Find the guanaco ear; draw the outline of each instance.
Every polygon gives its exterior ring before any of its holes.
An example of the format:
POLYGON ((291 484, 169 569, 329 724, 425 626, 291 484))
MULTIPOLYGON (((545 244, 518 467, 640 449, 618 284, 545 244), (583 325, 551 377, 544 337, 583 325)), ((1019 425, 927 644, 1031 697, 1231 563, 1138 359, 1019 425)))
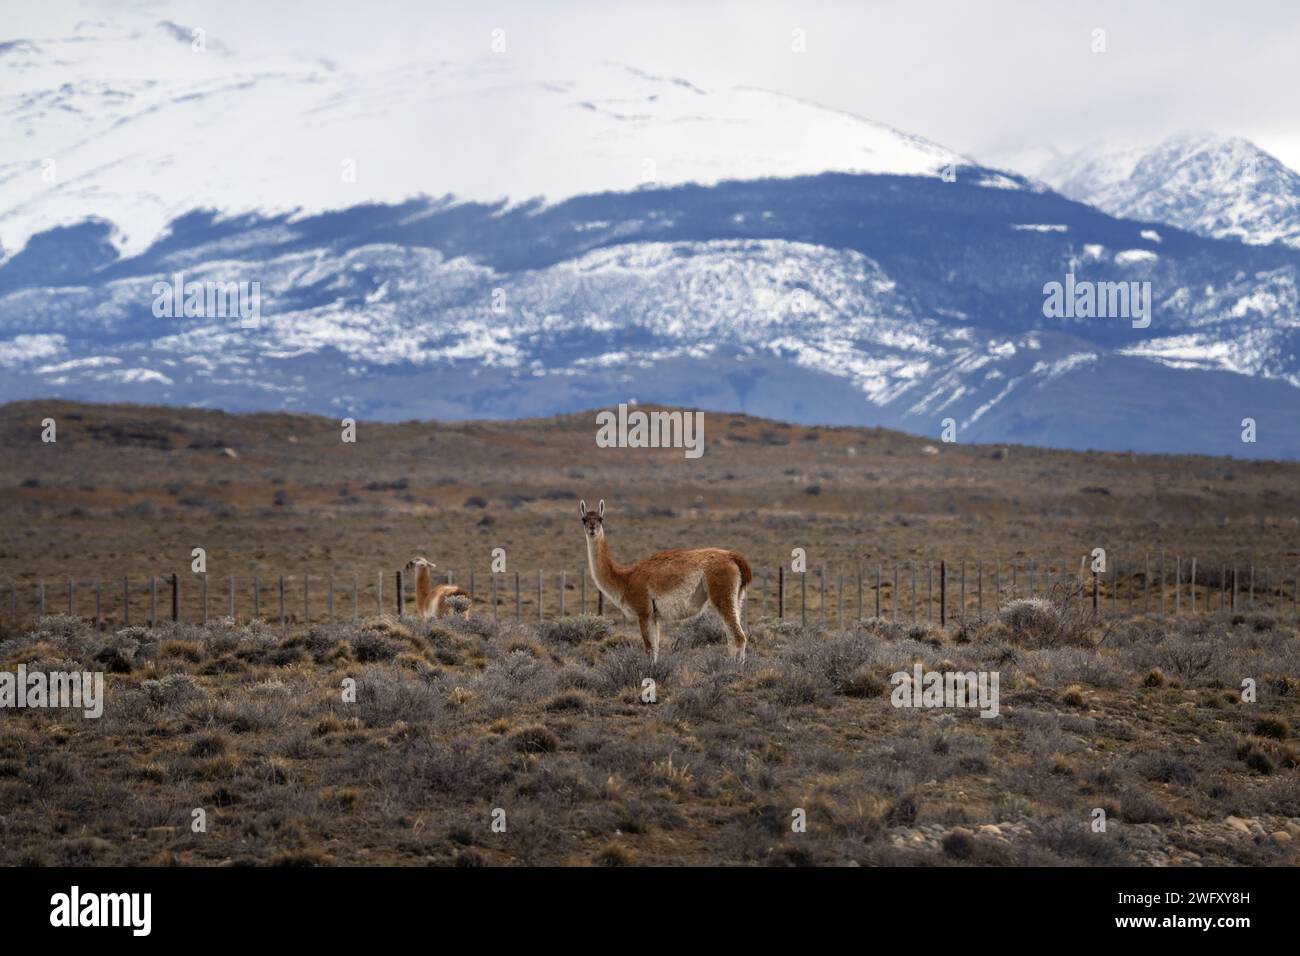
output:
POLYGON ((598 512, 599 516, 603 518, 605 511, 605 502, 602 498, 598 504, 598 512))
POLYGON ((585 518, 587 511, 585 500, 580 500, 580 516, 585 518))

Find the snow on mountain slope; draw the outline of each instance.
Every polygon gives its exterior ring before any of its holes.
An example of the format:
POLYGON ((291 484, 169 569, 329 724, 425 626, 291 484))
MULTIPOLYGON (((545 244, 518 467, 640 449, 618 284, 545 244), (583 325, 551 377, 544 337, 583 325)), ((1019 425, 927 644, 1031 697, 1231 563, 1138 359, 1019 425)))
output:
POLYGON ((190 29, 170 22, 82 23, 73 35, 14 40, 0 45, 0 114, 6 118, 6 154, 0 161, 0 261, 13 256, 34 233, 95 216, 113 223, 122 254, 138 253, 159 237, 172 219, 190 210, 314 212, 425 195, 494 201, 561 200, 575 195, 695 182, 794 176, 828 171, 927 174, 968 161, 943 147, 868 120, 755 88, 704 90, 688 82, 613 64, 567 70, 560 76, 525 75, 505 54, 465 65, 411 64, 359 75, 317 60, 247 56, 211 37, 204 52, 194 52, 190 29))
POLYGON ((1245 139, 1190 132, 1169 139, 1151 148, 1095 146, 1048 162, 1036 174, 1064 195, 1124 218, 1168 223, 1209 237, 1238 239, 1251 244, 1282 242, 1300 249, 1300 175, 1245 139))

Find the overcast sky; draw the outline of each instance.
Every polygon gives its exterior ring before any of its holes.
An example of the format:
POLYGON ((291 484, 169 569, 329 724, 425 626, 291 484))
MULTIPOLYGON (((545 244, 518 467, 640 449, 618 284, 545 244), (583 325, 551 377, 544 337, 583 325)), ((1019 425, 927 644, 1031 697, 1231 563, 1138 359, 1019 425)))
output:
MULTIPOLYGON (((508 55, 564 73, 565 64, 613 60, 687 78, 703 86, 752 85, 791 94, 899 127, 985 161, 1009 165, 1044 147, 1069 149, 1097 141, 1146 142, 1182 129, 1199 129, 1248 138, 1300 169, 1300 4, 1290 0, 1235 0, 1231 3, 1064 0, 781 2, 774 0, 602 0, 552 0, 433 2, 422 0, 230 0, 145 3, 136 8, 188 26, 201 26, 235 48, 323 57, 357 70, 405 61, 471 60, 488 54, 493 28, 505 29, 508 55), (795 29, 806 31, 806 53, 791 51, 795 29), (1093 53, 1094 29, 1105 30, 1105 53, 1093 53)), ((113 8, 83 1, 61 6, 45 0, 4 0, 3 38, 66 30, 74 20, 113 8)))

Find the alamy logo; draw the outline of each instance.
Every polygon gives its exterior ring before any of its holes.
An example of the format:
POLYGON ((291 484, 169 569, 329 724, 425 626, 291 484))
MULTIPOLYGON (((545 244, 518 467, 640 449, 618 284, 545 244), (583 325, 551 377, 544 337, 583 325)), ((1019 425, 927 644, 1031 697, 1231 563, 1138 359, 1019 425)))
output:
POLYGON ((894 707, 925 708, 979 708, 981 718, 997 717, 999 710, 999 672, 987 672, 925 671, 918 661, 911 674, 902 670, 891 675, 891 682, 894 686, 890 701, 894 707))
POLYGON ((154 296, 153 315, 158 318, 228 318, 239 317, 241 328, 256 328, 260 326, 260 281, 185 281, 183 272, 176 272, 170 281, 159 281, 154 283, 152 290, 154 296))
POLYGON ((1064 282, 1050 281, 1043 285, 1044 300, 1043 315, 1048 318, 1113 318, 1130 319, 1134 329, 1144 329, 1150 327, 1152 311, 1152 290, 1150 281, 1095 282, 1090 280, 1076 280, 1073 272, 1068 272, 1064 282))
POLYGON ((81 893, 78 886, 73 885, 69 893, 57 893, 51 897, 50 924, 55 927, 130 927, 136 937, 148 936, 151 931, 151 893, 81 893))
POLYGON ((86 718, 99 718, 103 712, 103 672, 57 672, 28 671, 25 664, 20 664, 16 672, 0 671, 0 708, 59 708, 82 709, 86 718))
POLYGON ((598 447, 657 448, 684 448, 684 458, 697 459, 704 454, 704 412, 657 411, 647 412, 635 409, 629 412, 629 405, 619 404, 617 414, 607 410, 596 413, 597 428, 596 443, 598 447))

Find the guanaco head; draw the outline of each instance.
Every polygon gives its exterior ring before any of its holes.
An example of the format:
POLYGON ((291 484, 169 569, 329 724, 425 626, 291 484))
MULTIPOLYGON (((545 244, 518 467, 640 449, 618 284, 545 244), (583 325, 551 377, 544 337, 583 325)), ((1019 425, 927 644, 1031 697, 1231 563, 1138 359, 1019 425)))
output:
POLYGON ((405 565, 405 571, 409 573, 414 573, 420 567, 425 567, 431 570, 437 566, 423 557, 415 557, 405 565))
POLYGON ((585 532, 588 538, 595 540, 603 536, 603 517, 605 510, 605 503, 602 498, 598 504, 598 509, 594 512, 588 511, 585 500, 580 500, 580 513, 585 532))

